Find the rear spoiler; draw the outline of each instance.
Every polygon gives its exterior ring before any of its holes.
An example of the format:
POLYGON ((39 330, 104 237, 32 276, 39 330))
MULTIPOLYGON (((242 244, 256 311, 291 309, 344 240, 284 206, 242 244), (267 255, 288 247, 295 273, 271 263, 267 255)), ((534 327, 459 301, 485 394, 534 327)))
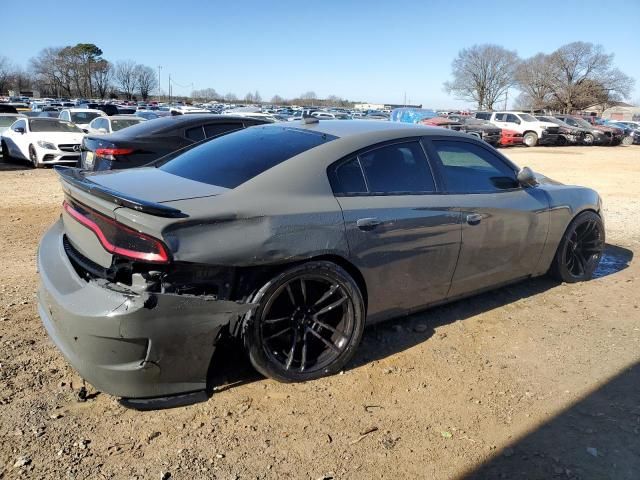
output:
POLYGON ((155 216, 171 218, 186 218, 188 215, 177 209, 157 203, 134 198, 95 183, 86 178, 82 169, 73 167, 68 167, 56 165, 54 168, 55 172, 59 175, 62 181, 92 195, 124 207, 155 216))

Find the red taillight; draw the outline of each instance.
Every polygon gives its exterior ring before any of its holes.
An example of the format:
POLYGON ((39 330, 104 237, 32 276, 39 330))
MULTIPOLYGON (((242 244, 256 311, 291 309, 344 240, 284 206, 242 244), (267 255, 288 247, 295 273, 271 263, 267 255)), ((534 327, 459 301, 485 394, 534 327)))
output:
POLYGON ((148 235, 138 232, 92 210, 74 207, 65 200, 63 206, 64 210, 77 221, 94 233, 105 250, 117 255, 135 260, 156 263, 169 263, 168 251, 162 242, 148 235))
POLYGON ((126 148, 97 148, 95 152, 96 157, 101 157, 109 159, 113 159, 115 155, 116 156, 124 156, 132 154, 134 151, 134 149, 126 148))

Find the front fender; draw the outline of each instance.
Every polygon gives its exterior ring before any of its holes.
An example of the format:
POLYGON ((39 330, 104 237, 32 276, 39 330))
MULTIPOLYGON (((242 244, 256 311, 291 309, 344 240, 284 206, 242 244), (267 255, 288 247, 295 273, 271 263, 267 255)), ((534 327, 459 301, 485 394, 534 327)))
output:
POLYGON ((542 274, 548 271, 564 233, 572 220, 581 213, 588 210, 594 211, 602 217, 602 202, 598 193, 590 188, 575 186, 566 186, 550 181, 542 184, 540 188, 543 188, 549 198, 550 211, 549 220, 549 231, 543 252, 540 259, 536 274, 542 274))

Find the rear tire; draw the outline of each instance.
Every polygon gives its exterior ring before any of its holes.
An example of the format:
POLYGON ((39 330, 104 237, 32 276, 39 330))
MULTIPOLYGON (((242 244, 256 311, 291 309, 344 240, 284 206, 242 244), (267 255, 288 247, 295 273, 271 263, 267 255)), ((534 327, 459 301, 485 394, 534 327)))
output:
POLYGON ((584 135, 583 139, 583 143, 586 145, 593 145, 595 140, 593 134, 589 133, 588 133, 584 135))
POLYGON ((243 341, 252 365, 263 375, 282 382, 295 382, 312 380, 339 372, 354 355, 363 333, 366 313, 363 298, 357 284, 349 274, 339 266, 330 262, 321 261, 305 263, 291 268, 279 274, 263 286, 249 301, 259 304, 256 309, 245 317, 243 329, 243 341))
POLYGON ((523 143, 528 147, 532 147, 537 145, 538 141, 538 135, 534 132, 526 132, 523 137, 523 143))
POLYGON ((632 145, 634 140, 634 139, 632 136, 628 135, 629 136, 625 136, 622 140, 622 144, 625 145, 632 145))
POLYGON ((604 225, 600 216, 593 211, 587 211, 578 215, 569 225, 560 242, 549 273, 558 280, 569 283, 584 281, 591 279, 601 259, 605 243, 605 236, 604 225))

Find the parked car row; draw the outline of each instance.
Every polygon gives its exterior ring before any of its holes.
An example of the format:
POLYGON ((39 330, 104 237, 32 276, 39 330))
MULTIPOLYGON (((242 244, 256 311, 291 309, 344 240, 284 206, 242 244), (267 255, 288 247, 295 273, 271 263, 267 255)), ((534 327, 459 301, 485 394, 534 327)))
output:
POLYGON ((576 115, 535 115, 518 111, 478 111, 470 115, 454 114, 439 114, 431 110, 402 108, 392 111, 391 120, 409 123, 418 123, 465 132, 478 137, 497 147, 523 144, 530 147, 537 145, 612 145, 640 143, 640 132, 633 123, 626 125, 614 122, 598 123, 591 123, 584 117, 576 115), (499 140, 494 136, 487 136, 493 127, 501 131, 499 140))

